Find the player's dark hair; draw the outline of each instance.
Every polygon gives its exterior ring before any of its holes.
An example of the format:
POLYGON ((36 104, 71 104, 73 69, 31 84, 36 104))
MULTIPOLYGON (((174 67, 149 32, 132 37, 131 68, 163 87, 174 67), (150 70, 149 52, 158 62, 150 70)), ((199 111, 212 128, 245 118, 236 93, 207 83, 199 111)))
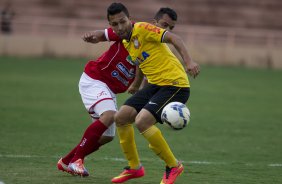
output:
POLYGON ((154 19, 158 21, 159 20, 163 17, 164 14, 167 14, 172 20, 177 21, 177 14, 173 9, 166 7, 164 8, 160 8, 160 9, 156 14, 154 18, 154 19))
POLYGON ((124 12, 127 17, 129 17, 129 13, 126 7, 121 3, 113 3, 108 7, 107 12, 107 18, 109 21, 109 16, 114 15, 119 13, 124 12))

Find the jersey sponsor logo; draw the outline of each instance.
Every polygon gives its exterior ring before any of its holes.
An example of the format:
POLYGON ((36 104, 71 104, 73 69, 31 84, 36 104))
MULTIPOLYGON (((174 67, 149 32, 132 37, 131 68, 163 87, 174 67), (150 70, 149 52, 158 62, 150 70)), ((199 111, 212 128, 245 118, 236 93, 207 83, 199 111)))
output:
POLYGON ((142 58, 137 57, 135 63, 138 65, 144 61, 150 56, 147 52, 143 51, 141 55, 142 55, 142 58))
POLYGON ((132 65, 136 65, 132 59, 132 58, 129 54, 126 58, 126 62, 127 61, 132 65))
POLYGON ((137 37, 134 37, 133 40, 134 47, 135 49, 139 49, 140 48, 140 44, 137 37))
POLYGON ((139 27, 144 27, 146 30, 157 33, 158 34, 162 33, 161 32, 161 29, 151 24, 147 23, 141 23, 140 22, 139 27))
POLYGON ((143 51, 141 55, 142 55, 142 58, 138 57, 137 57, 134 61, 130 55, 128 55, 126 59, 129 63, 133 65, 137 65, 137 66, 145 60, 150 56, 147 52, 143 51))
POLYGON ((118 72, 119 71, 114 70, 111 74, 113 77, 117 78, 120 82, 126 86, 130 85, 129 84, 129 82, 125 79, 120 76, 118 72))
POLYGON ((131 64, 134 65, 139 66, 139 64, 143 61, 141 59, 137 57, 135 61, 133 60, 131 56, 129 56, 125 59, 131 64))
POLYGON ((119 71, 123 73, 126 77, 127 78, 132 79, 134 76, 134 70, 132 67, 129 71, 126 67, 127 66, 124 66, 120 61, 116 66, 119 71))
POLYGON ((142 53, 143 61, 145 60, 150 56, 147 52, 143 51, 142 53))

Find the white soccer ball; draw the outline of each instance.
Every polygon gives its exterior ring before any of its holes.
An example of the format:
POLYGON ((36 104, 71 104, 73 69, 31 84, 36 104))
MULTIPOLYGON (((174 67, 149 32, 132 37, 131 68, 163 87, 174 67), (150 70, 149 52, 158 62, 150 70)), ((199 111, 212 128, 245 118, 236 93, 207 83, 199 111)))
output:
POLYGON ((168 125, 172 128, 176 130, 180 130, 187 126, 190 120, 190 112, 187 106, 184 104, 180 102, 171 102, 164 107, 162 111, 161 118, 162 122, 168 125))

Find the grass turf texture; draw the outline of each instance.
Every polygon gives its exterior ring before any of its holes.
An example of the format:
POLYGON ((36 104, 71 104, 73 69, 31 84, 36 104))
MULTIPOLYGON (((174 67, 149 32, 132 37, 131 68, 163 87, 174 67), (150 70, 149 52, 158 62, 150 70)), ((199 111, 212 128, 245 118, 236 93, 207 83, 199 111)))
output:
MULTIPOLYGON (((180 131, 173 131, 162 125, 158 124, 178 159, 184 161, 185 171, 176 183, 183 184, 217 184, 242 183, 247 184, 282 183, 282 132, 282 113, 281 102, 282 87, 281 83, 282 75, 281 70, 273 70, 202 66, 202 73, 196 80, 190 79, 192 86, 190 99, 188 105, 191 112, 191 121, 187 128, 180 131)), ((8 184, 50 184, 72 184, 87 183, 108 184, 113 176, 119 174, 126 163, 120 149, 117 138, 93 154, 87 157, 85 164, 91 175, 86 178, 74 177, 58 171, 56 167, 57 160, 79 142, 83 132, 90 123, 90 119, 81 101, 77 85, 86 60, 84 59, 72 59, 16 58, 0 57, 0 180, 8 184)), ((142 184, 160 183, 164 169, 163 163, 149 150, 147 142, 136 132, 136 139, 141 159, 146 169, 146 176, 127 183, 142 184)), ((118 95, 119 105, 127 98, 128 94, 118 95)))

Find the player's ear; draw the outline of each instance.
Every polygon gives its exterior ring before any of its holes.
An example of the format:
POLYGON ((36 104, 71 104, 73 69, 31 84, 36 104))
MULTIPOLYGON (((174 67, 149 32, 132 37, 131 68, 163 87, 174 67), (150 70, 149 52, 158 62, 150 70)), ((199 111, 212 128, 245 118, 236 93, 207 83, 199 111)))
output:
POLYGON ((152 19, 152 22, 155 26, 157 24, 157 20, 156 19, 152 19))

